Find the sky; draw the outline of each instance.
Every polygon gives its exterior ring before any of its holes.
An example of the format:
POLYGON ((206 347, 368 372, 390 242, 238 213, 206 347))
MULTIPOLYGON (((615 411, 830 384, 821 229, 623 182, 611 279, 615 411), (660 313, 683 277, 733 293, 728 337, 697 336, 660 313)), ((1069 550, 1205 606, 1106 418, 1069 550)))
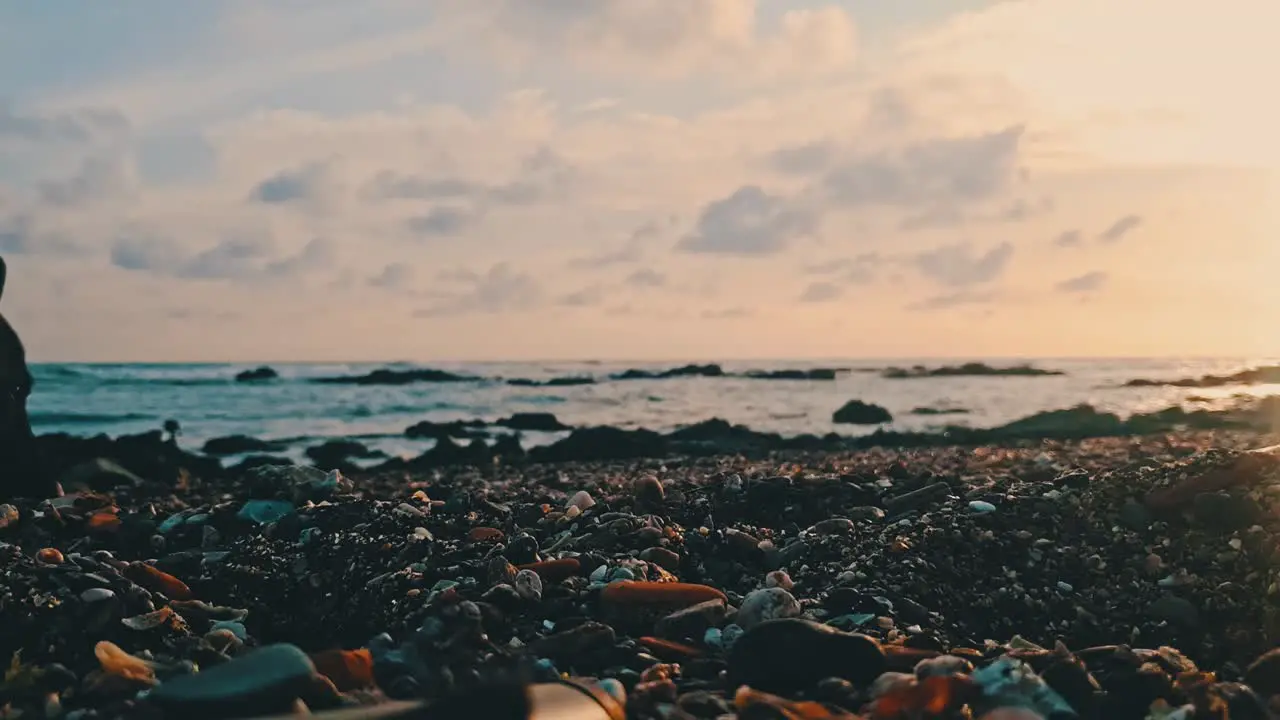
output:
POLYGON ((0 1, 0 252, 10 267, 0 310, 19 331, 33 361, 273 361, 1121 356, 1280 354, 1280 107, 1267 71, 1280 64, 1280 7, 1269 0, 568 0, 115 0, 110 3, 0 1))

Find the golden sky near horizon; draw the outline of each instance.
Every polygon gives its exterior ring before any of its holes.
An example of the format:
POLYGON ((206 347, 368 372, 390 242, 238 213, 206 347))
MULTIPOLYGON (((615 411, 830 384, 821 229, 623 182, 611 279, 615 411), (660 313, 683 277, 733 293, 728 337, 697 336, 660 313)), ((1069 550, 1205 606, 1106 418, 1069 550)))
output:
POLYGON ((1 309, 18 328, 35 360, 725 359, 749 357, 1279 355, 1280 108, 1264 75, 1279 59, 1280 5, 1254 0, 925 0, 900 5, 868 0, 554 0, 302 2, 125 0, 66 18, 35 4, 0 7, 0 249, 11 269, 1 309))

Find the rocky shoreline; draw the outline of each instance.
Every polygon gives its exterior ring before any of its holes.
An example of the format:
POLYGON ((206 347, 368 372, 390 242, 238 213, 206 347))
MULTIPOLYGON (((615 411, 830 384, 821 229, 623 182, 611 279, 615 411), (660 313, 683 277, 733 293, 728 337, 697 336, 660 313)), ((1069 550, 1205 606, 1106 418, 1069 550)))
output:
POLYGON ((0 700, 25 717, 249 717, 305 705, 316 710, 402 699, 438 699, 480 690, 497 677, 550 682, 564 674, 593 680, 637 718, 1115 717, 1268 717, 1270 697, 1280 693, 1280 655, 1266 655, 1280 640, 1280 453, 1248 452, 1278 439, 1256 428, 1217 428, 1087 438, 829 449, 799 447, 689 453, 679 443, 636 457, 563 460, 538 455, 350 473, 295 467, 227 468, 159 434, 116 439, 40 439, 60 462, 61 498, 12 500, 1 509, 0 654, 10 660, 0 700))
MULTIPOLYGON (((873 448, 998 444, 1035 440, 1055 440, 1115 436, 1134 436, 1185 429, 1270 429, 1280 417, 1280 398, 1272 397, 1247 401, 1219 410, 1186 410, 1178 406, 1125 418, 1085 405, 1039 413, 997 427, 983 428, 949 425, 932 432, 902 432, 880 429, 860 437, 840 434, 786 436, 753 430, 716 417, 665 433, 608 426, 572 427, 550 413, 517 413, 490 423, 481 420, 421 421, 405 429, 405 437, 435 440, 434 446, 413 459, 387 458, 352 439, 329 440, 306 449, 306 456, 319 468, 346 472, 407 470, 419 471, 459 464, 485 465, 494 462, 557 462, 618 460, 680 454, 694 456, 732 454, 756 456, 772 452, 794 450, 842 452, 873 448), (526 448, 519 437, 522 432, 559 433, 554 443, 526 448)), ((285 450, 289 442, 237 435, 211 439, 201 448, 208 457, 246 456, 235 465, 239 471, 259 466, 292 464, 291 460, 274 454, 285 450)), ((854 425, 879 425, 893 420, 885 408, 853 400, 835 412, 833 421, 854 425)), ((62 445, 84 442, 67 435, 45 435, 46 455, 60 455, 62 445)), ((915 408, 913 414, 945 416, 964 413, 950 408, 915 408)), ((148 441, 158 442, 159 434, 151 434, 148 441)))

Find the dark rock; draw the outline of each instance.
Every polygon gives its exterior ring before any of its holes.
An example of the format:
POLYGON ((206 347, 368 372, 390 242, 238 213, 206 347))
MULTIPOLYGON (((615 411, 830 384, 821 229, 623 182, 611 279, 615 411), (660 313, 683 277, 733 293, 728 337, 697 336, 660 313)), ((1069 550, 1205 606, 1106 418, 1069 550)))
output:
POLYGON ((505 380, 508 385, 520 387, 564 387, 588 385, 592 385, 597 382, 594 378, 587 376, 580 376, 576 377, 561 377, 553 378, 543 381, 518 378, 505 380))
POLYGON ((887 410, 880 406, 863 402, 859 400, 851 400, 833 413, 833 422, 843 424, 861 424, 866 425, 892 422, 892 416, 887 410))
POLYGON ((305 452, 306 456, 315 463, 316 467, 327 470, 336 469, 346 469, 352 465, 349 461, 353 458, 366 459, 384 457, 384 453, 372 450, 358 441, 342 439, 327 440, 319 445, 308 448, 305 452))
POLYGON ((425 420, 412 425, 404 431, 406 437, 417 439, 432 439, 441 440, 447 438, 470 439, 483 437, 484 433, 477 429, 485 427, 486 423, 480 420, 460 421, 453 421, 441 423, 425 420))
POLYGON ((558 431, 571 430, 571 426, 561 423, 554 414, 545 412, 528 412, 524 413, 515 413, 510 417, 499 420, 494 424, 514 430, 554 432, 558 431))
POLYGON ((1148 613, 1153 619, 1166 621, 1188 629, 1196 629, 1200 623, 1199 612, 1195 605, 1186 599, 1171 595, 1167 595, 1155 601, 1148 608, 1148 613))
POLYGON ((947 415, 953 415, 970 414, 969 410, 964 408, 932 407, 922 407, 914 407, 910 412, 914 415, 930 416, 947 415))
POLYGON ((918 509, 943 498, 951 491, 950 485, 944 482, 938 482, 886 500, 883 504, 888 515, 897 515, 918 509))
POLYGON ((297 699, 305 698, 313 693, 317 677, 315 666, 305 652, 293 645, 279 644, 260 648, 225 663, 204 669, 199 673, 173 678, 156 687, 149 696, 151 701, 168 711, 194 717, 208 718, 250 717, 288 711, 297 699))
POLYGON ((882 371, 881 376, 887 379, 905 379, 935 377, 989 376, 1056 376, 1065 375, 1064 371, 1039 369, 1026 364, 1007 367, 994 367, 978 361, 955 366, 945 366, 933 368, 918 365, 911 368, 890 367, 882 371))
POLYGON ((1265 653, 1256 659, 1247 669, 1245 675, 1246 684, 1264 697, 1271 697, 1280 694, 1280 648, 1276 648, 1265 653))
POLYGON ((728 657, 728 676, 732 687, 747 685, 766 692, 788 694, 811 688, 819 681, 829 677, 840 677, 860 686, 868 685, 887 669, 887 659, 877 640, 866 636, 846 633, 811 621, 796 618, 785 618, 762 622, 747 632, 733 645, 728 657))
POLYGON ((743 376, 751 379, 774 380, 834 380, 840 370, 832 368, 801 369, 764 371, 758 370, 747 371, 743 376))
POLYGON ((283 444, 263 440, 244 435, 230 435, 211 439, 206 442, 202 449, 205 454, 218 456, 257 453, 263 453, 278 452, 286 448, 283 444))
POLYGON ((1119 513, 1120 520, 1123 525, 1131 530, 1140 531, 1147 530, 1153 521, 1152 515, 1143 504, 1132 500, 1127 500, 1122 506, 1119 513))
POLYGON ((552 462, 570 460, 605 460, 663 456, 667 450, 667 441, 662 435, 646 429, 628 430, 605 426, 575 429, 569 436, 550 445, 531 449, 529 454, 533 459, 543 462, 552 462))
POLYGON ((610 376, 616 380, 655 379, 666 379, 684 377, 722 377, 726 375, 722 367, 716 364, 707 364, 703 365, 692 364, 656 372, 643 370, 631 369, 610 376))
POLYGON ((258 382, 276 379, 279 377, 277 371, 268 366, 262 366, 257 368, 241 371, 235 375, 235 381, 240 382, 258 382))
POLYGON ((1262 516, 1262 510, 1258 503, 1247 496, 1219 492, 1215 493, 1201 493, 1193 498, 1192 511, 1195 521, 1205 528, 1215 531, 1227 533, 1243 529, 1252 526, 1262 516))
POLYGON ((474 382, 482 379, 477 377, 460 375, 436 369, 422 369, 398 370, 382 368, 363 375, 314 378, 311 382, 329 384, 374 385, 404 385, 416 383, 474 382))

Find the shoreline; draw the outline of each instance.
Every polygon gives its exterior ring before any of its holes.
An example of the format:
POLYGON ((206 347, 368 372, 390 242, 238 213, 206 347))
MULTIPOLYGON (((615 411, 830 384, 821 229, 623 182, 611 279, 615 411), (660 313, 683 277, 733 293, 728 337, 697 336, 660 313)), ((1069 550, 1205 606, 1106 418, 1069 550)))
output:
MULTIPOLYGON (((1193 430, 1091 439, 1021 440, 967 446, 773 448, 750 453, 653 454, 628 459, 473 464, 354 472, 347 478, 316 472, 228 469, 176 449, 156 436, 66 443, 67 461, 115 455, 120 466, 80 473, 57 501, 15 501, 3 528, 7 600, 0 609, 0 650, 6 657, 21 649, 15 677, 35 673, 41 692, 5 683, 14 707, 40 707, 59 684, 58 702, 67 709, 98 708, 100 718, 194 713, 199 702, 182 696, 185 661, 201 667, 203 682, 218 682, 212 669, 252 665, 253 646, 296 643, 297 673, 309 682, 318 671, 342 692, 317 694, 295 683, 276 694, 304 697, 312 709, 391 698, 433 698, 465 688, 513 662, 545 680, 561 673, 615 679, 638 717, 668 717, 675 706, 694 718, 733 711, 734 692, 719 675, 726 669, 757 689, 797 700, 836 690, 824 680, 834 667, 806 658, 811 627, 799 620, 770 640, 767 620, 800 617, 876 640, 880 660, 955 652, 980 667, 1013 650, 1049 653, 1058 639, 1092 661, 1085 663, 1114 703, 1139 698, 1084 649, 1105 645, 1178 648, 1189 662, 1233 680, 1280 637, 1271 609, 1272 548, 1280 546, 1273 466, 1228 470, 1228 484, 1187 485, 1241 465, 1237 452, 1280 440, 1252 428, 1193 430), (95 658, 95 642, 107 641, 150 667, 151 681, 95 658), (640 581, 661 582, 666 594, 623 594, 609 589, 640 581), (665 679, 653 667, 674 661, 683 668, 665 679)), ((836 699, 852 712, 873 700, 872 678, 840 685, 836 699)), ((280 699, 236 698, 265 713, 280 699)), ((1171 685, 1157 692, 1175 704, 1190 697, 1171 685)))

